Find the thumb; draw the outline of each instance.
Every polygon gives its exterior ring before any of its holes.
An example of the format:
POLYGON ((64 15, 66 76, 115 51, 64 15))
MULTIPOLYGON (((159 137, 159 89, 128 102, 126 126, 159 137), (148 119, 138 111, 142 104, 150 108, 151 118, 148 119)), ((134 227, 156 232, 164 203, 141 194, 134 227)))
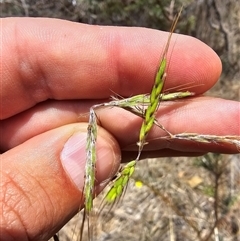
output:
MULTIPOLYGON (((83 205, 82 191, 84 183, 85 152, 86 134, 86 124, 78 124, 80 123, 63 126, 34 137, 22 144, 6 152, 1 155, 1 167, 0 171, 1 181, 1 196, 0 200, 2 209, 1 219, 1 240, 47 240, 55 233, 78 211, 80 206, 83 205)), ((103 187, 103 181, 111 178, 117 170, 120 162, 120 150, 117 143, 112 136, 103 129, 99 128, 97 144, 96 190, 99 192, 103 187)))

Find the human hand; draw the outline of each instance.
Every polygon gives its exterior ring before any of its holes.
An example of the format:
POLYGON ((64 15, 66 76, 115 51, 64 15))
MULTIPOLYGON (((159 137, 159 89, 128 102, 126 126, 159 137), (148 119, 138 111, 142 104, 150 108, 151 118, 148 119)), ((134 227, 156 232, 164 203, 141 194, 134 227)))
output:
MULTIPOLYGON (((8 18, 2 19, 1 84, 1 123, 0 128, 1 138, 0 142, 1 158, 1 240, 47 240, 77 212, 83 200, 81 194, 84 179, 85 149, 87 113, 91 105, 104 101, 116 93, 124 97, 128 97, 136 94, 150 92, 161 52, 169 34, 160 31, 138 28, 125 28, 92 26, 51 19, 8 18)), ((160 106, 158 120, 168 130, 174 133, 188 132, 221 135, 239 135, 239 118, 240 108, 238 102, 208 97, 197 97, 184 101, 174 102, 166 107, 160 106)), ((188 83, 192 84, 191 91, 201 94, 213 86, 221 73, 221 64, 219 59, 211 49, 196 39, 186 36, 174 35, 173 42, 175 46, 169 50, 170 63, 167 69, 168 75, 165 88, 171 90, 188 83)), ((98 134, 97 151, 98 158, 97 171, 97 192, 103 188, 102 182, 112 177, 117 170, 122 154, 123 159, 130 157, 137 141, 141 120, 130 113, 115 107, 97 111, 101 127, 98 134)), ((184 143, 164 141, 158 138, 164 133, 155 128, 149 136, 153 141, 146 148, 152 151, 146 152, 148 156, 187 155, 196 155, 211 151, 237 153, 238 149, 216 145, 191 145, 184 143)))

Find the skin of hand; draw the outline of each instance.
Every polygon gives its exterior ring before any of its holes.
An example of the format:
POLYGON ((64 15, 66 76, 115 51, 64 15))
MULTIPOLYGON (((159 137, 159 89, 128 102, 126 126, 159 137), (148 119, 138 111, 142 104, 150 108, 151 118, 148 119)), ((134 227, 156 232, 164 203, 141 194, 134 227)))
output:
MULTIPOLYGON (((169 33, 143 28, 110 27, 93 26, 52 19, 14 18, 1 19, 1 31, 2 41, 0 75, 1 73, 1 123, 0 127, 1 173, 1 240, 47 240, 63 226, 79 209, 83 202, 81 192, 84 180, 85 146, 89 106, 107 100, 115 93, 124 97, 150 92, 160 57, 169 33)), ((210 48, 200 41, 191 37, 174 34, 168 55, 170 63, 167 67, 167 80, 164 88, 172 92, 187 84, 193 87, 189 89, 199 95, 197 97, 165 104, 161 104, 157 117, 160 123, 173 133, 187 132, 220 135, 239 135, 239 117, 240 109, 239 102, 201 96, 206 91, 214 85, 221 73, 221 63, 219 58, 210 48)), ((107 108, 97 110, 98 121, 101 126, 98 131, 97 150, 97 194, 104 186, 103 181, 111 178, 117 171, 121 161, 136 155, 138 137, 141 120, 132 114, 118 108, 107 108)), ((192 156, 214 151, 225 153, 239 153, 237 148, 217 144, 205 145, 174 141, 161 140, 159 137, 166 134, 155 127, 149 135, 150 141, 146 148, 145 156, 192 156)))

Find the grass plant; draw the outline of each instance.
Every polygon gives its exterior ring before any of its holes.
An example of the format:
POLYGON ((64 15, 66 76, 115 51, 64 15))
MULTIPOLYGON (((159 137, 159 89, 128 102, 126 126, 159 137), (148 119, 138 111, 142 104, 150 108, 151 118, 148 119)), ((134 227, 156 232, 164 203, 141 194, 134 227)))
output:
MULTIPOLYGON (((83 224, 86 218, 87 219, 88 225, 88 240, 93 240, 93 232, 90 231, 92 226, 89 222, 91 213, 93 209, 93 201, 95 193, 94 187, 96 158, 96 149, 95 145, 97 137, 97 127, 95 109, 99 108, 112 106, 122 108, 129 111, 138 116, 142 117, 143 121, 139 133, 139 140, 137 144, 139 148, 138 153, 135 159, 131 161, 121 168, 116 176, 112 181, 109 189, 103 200, 100 210, 102 210, 107 204, 111 207, 119 201, 127 186, 130 178, 133 174, 136 166, 141 156, 141 153, 144 147, 147 143, 147 137, 153 126, 156 125, 167 133, 167 136, 162 138, 183 140, 187 141, 203 143, 225 143, 231 145, 240 146, 240 138, 236 136, 226 136, 206 135, 195 133, 186 133, 172 134, 167 130, 156 120, 155 116, 161 102, 175 99, 188 97, 194 95, 194 93, 187 91, 168 94, 162 93, 167 74, 166 72, 167 66, 167 54, 173 32, 182 11, 180 11, 173 23, 164 51, 162 55, 151 92, 149 95, 139 95, 124 99, 113 98, 111 102, 94 105, 90 110, 87 144, 86 148, 87 150, 87 159, 85 171, 84 197, 85 203, 83 219, 83 224)), ((80 239, 82 241, 83 228, 82 224, 80 239)))
MULTIPOLYGON (((100 215, 104 212, 105 206, 109 207, 108 212, 117 204, 125 192, 131 177, 138 183, 134 174, 137 164, 141 157, 141 153, 147 143, 147 138, 149 133, 154 125, 162 129, 167 135, 159 138, 173 140, 175 139, 197 143, 212 143, 232 145, 240 149, 240 136, 223 136, 209 135, 198 133, 183 133, 173 134, 157 121, 155 117, 159 107, 162 101, 170 101, 193 96, 194 92, 186 91, 171 93, 164 93, 163 90, 167 75, 167 66, 168 64, 167 55, 171 40, 172 34, 175 28, 181 13, 181 9, 173 22, 166 45, 159 63, 154 82, 150 94, 143 94, 134 96, 127 98, 120 98, 114 97, 108 102, 95 105, 90 108, 87 140, 86 147, 87 157, 86 155, 85 177, 83 195, 84 202, 83 219, 80 231, 79 240, 84 240, 84 223, 87 222, 87 241, 94 241, 94 221, 93 207, 94 209, 93 201, 95 197, 95 187, 96 152, 97 128, 96 114, 95 110, 99 108, 118 107, 128 111, 142 118, 142 124, 139 133, 139 139, 136 145, 138 145, 138 152, 135 159, 122 166, 117 174, 111 182, 107 191, 100 205, 100 215)), ((159 197, 163 203, 164 203, 176 213, 168 219, 168 227, 170 231, 170 240, 174 240, 173 230, 174 224, 174 215, 181 216, 186 224, 190 227, 196 238, 200 240, 207 240, 214 233, 218 231, 218 220, 214 223, 213 227, 207 236, 203 237, 194 221, 187 218, 185 214, 178 210, 173 200, 164 194, 148 182, 141 180, 139 183, 149 189, 154 195, 159 197)), ((219 201, 219 194, 215 192, 213 193, 215 200, 219 201)), ((215 203, 214 211, 218 214, 218 204, 215 203)), ((218 181, 215 182, 214 190, 218 190, 218 181)), ((219 219, 216 213, 215 218, 217 220, 219 219)), ((207 187, 204 188, 206 193, 207 187)))

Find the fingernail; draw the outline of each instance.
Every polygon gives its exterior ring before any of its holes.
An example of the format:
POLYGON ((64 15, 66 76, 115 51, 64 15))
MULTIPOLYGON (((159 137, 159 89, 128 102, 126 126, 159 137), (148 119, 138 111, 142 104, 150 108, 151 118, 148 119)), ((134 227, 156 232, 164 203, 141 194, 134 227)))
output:
POLYGON ((71 136, 65 144, 61 153, 61 161, 64 168, 66 172, 70 177, 77 187, 81 190, 83 189, 84 181, 84 172, 86 160, 86 142, 87 134, 83 132, 79 132, 71 136))

